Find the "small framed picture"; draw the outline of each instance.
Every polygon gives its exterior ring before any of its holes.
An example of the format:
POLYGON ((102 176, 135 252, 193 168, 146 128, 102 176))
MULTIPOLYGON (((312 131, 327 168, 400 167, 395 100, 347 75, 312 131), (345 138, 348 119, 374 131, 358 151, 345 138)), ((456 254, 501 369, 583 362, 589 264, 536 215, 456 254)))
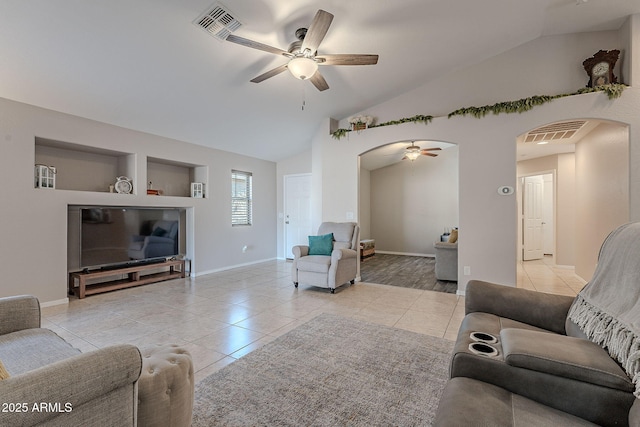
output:
POLYGON ((36 164, 35 167, 35 187, 40 188, 55 189, 56 185, 56 175, 57 171, 55 167, 46 165, 36 164))
POLYGON ((204 183, 198 182, 192 182, 191 185, 191 197, 194 198, 204 198, 205 194, 204 190, 205 186, 204 183))

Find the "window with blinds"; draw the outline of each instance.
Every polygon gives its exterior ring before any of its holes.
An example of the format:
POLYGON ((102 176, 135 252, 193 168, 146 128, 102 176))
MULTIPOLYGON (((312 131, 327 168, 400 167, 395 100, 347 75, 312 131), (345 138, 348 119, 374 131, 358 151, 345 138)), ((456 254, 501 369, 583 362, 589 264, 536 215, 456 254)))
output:
POLYGON ((234 170, 232 170, 232 226, 248 225, 252 225, 252 173, 234 170))

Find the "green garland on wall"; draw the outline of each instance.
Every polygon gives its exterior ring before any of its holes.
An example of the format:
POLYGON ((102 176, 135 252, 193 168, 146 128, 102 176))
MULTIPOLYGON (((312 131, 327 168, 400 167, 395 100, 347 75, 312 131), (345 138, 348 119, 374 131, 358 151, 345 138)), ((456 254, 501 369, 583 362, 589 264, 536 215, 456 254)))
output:
MULTIPOLYGON (((533 107, 545 104, 559 98, 594 92, 605 92, 609 99, 615 99, 621 96, 626 86, 623 84, 610 84, 600 86, 583 88, 574 93, 555 95, 538 95, 513 101, 502 102, 491 105, 476 107, 467 107, 456 110, 448 114, 447 117, 470 115, 477 118, 481 118, 490 113, 497 115, 503 113, 508 114, 525 112, 531 110, 533 107)), ((408 123, 422 123, 427 124, 432 121, 433 116, 427 115, 416 115, 411 117, 386 122, 374 125, 368 127, 371 128, 408 123)), ((340 139, 353 130, 341 128, 332 133, 333 138, 340 139)))

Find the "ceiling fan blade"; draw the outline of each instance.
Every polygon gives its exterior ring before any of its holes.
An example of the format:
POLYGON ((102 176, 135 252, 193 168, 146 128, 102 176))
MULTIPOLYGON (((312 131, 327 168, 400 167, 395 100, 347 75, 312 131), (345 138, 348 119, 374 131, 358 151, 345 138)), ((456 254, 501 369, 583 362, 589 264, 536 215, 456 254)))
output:
POLYGON ((283 56, 291 57, 290 53, 284 50, 267 45, 254 41, 231 34, 227 36, 226 41, 227 41, 248 47, 283 56))
POLYGON ((422 149, 421 152, 430 151, 441 150, 441 148, 439 147, 436 147, 432 148, 422 149))
POLYGON ((330 26, 334 16, 332 14, 320 9, 316 14, 306 33, 301 46, 301 50, 309 49, 312 54, 317 51, 318 47, 324 38, 330 26))
POLYGON ((368 54, 325 54, 315 57, 318 61, 319 65, 373 65, 377 64, 378 60, 378 55, 368 54))
POLYGON ((409 157, 406 156, 402 157, 401 161, 402 160, 407 160, 408 158, 409 157))
POLYGON ((281 73, 287 69, 287 64, 284 64, 280 66, 264 73, 258 76, 251 80, 249 81, 255 83, 259 83, 265 80, 281 73))
POLYGON ((433 153, 427 152, 421 152, 422 155, 433 157, 437 157, 438 155, 433 153))
POLYGON ((312 83, 319 91, 323 91, 329 89, 328 83, 326 81, 319 71, 316 71, 313 76, 309 79, 312 83))

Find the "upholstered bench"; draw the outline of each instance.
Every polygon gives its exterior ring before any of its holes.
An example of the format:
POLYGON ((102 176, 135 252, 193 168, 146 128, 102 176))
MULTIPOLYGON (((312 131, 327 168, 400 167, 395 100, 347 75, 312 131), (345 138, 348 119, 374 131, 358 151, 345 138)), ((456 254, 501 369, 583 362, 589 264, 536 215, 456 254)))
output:
POLYGON ((192 359, 187 350, 176 345, 156 345, 141 349, 142 361, 142 371, 138 383, 138 426, 166 426, 179 427, 191 425, 194 390, 194 373, 192 359))

